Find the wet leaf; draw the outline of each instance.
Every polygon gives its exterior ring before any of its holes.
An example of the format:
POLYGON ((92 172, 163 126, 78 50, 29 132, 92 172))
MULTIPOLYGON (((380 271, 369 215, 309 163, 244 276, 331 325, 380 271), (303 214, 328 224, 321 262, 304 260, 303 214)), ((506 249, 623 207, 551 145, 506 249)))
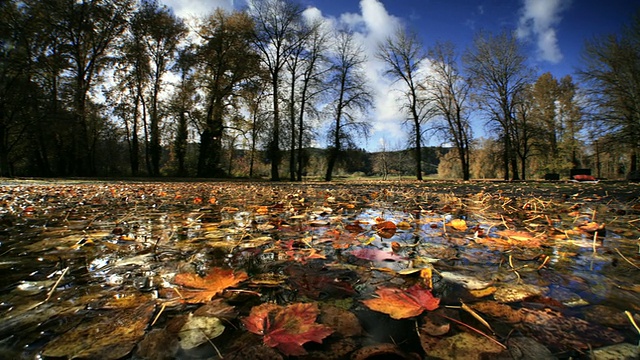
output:
POLYGON ((596 222, 585 222, 577 227, 577 229, 587 234, 593 236, 595 232, 596 234, 597 232, 597 236, 605 236, 606 234, 605 224, 600 224, 596 222))
POLYGON ((363 303, 372 310, 384 313, 389 315, 395 319, 403 319, 413 317, 419 315, 426 310, 435 310, 439 305, 439 299, 434 297, 430 290, 421 287, 417 284, 406 290, 396 288, 379 288, 376 292, 378 298, 364 300, 363 303))
POLYGON ((107 359, 118 359, 123 357, 131 351, 138 341, 142 339, 149 321, 153 313, 155 307, 153 303, 141 305, 137 308, 112 311, 96 317, 65 333, 47 344, 42 352, 43 356, 52 357, 107 359))
POLYGON ((394 236, 396 232, 397 228, 397 227, 394 222, 388 221, 382 221, 377 223, 374 227, 376 229, 377 233, 380 237, 388 239, 394 236))
POLYGON ((397 261, 406 260, 406 259, 394 253, 388 252, 374 248, 362 248, 358 249, 351 250, 352 255, 362 259, 374 261, 397 261))
POLYGON ((178 334, 180 338, 180 346, 186 350, 194 348, 219 336, 224 332, 225 327, 219 318, 215 317, 201 316, 194 316, 190 314, 186 322, 181 329, 178 334))
POLYGON ((234 286, 247 279, 248 275, 244 272, 235 272, 230 269, 216 268, 212 268, 207 276, 201 277, 196 274, 188 273, 177 274, 174 279, 174 283, 192 289, 199 289, 199 291, 188 289, 182 292, 186 302, 191 303, 202 303, 207 302, 227 288, 234 286))
POLYGON ((242 320, 247 330, 256 334, 265 336, 263 338, 265 345, 278 348, 283 353, 290 356, 307 354, 303 346, 306 343, 311 341, 321 343, 323 339, 331 334, 333 330, 327 326, 314 322, 319 313, 317 305, 313 303, 296 303, 283 307, 270 303, 266 303, 252 308, 250 316, 242 320))
POLYGON ((558 312, 550 309, 530 309, 526 308, 514 309, 507 305, 487 301, 471 305, 475 310, 509 323, 526 335, 534 338, 541 343, 561 351, 573 349, 587 349, 593 346, 599 346, 621 342, 624 338, 619 332, 610 328, 591 323, 575 317, 565 316, 558 312))
POLYGON ((491 284, 490 282, 484 281, 475 277, 474 276, 451 272, 440 272, 440 274, 445 280, 463 285, 466 288, 470 290, 477 290, 484 289, 490 286, 491 284))
POLYGON ((454 219, 447 225, 459 231, 466 231, 467 229, 466 221, 462 219, 454 219))

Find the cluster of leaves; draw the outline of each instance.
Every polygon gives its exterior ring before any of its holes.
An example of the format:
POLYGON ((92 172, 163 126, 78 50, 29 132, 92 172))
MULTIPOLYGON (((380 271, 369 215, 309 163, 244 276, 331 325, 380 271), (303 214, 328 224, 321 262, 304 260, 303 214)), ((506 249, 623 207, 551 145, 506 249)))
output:
MULTIPOLYGON (((637 298, 637 275, 611 267, 615 261, 622 270, 632 268, 638 259, 631 245, 640 234, 633 219, 640 211, 638 200, 626 198, 635 188, 619 187, 619 199, 592 185, 572 185, 550 189, 489 184, 471 185, 457 189, 455 185, 433 183, 431 187, 389 183, 327 187, 323 184, 258 184, 159 183, 155 184, 74 184, 3 187, 0 212, 4 238, 2 259, 16 270, 1 281, 2 289, 16 289, 0 295, 1 302, 15 306, 3 311, 2 334, 31 327, 52 337, 34 350, 48 356, 121 358, 136 348, 137 357, 191 350, 225 337, 223 353, 248 356, 237 344, 247 342, 246 336, 262 336, 263 349, 277 349, 281 354, 301 356, 318 344, 326 351, 342 340, 363 344, 360 329, 374 313, 393 320, 414 319, 420 324, 420 346, 426 354, 438 354, 445 343, 470 326, 483 327, 495 322, 513 328, 560 352, 623 341, 617 330, 599 328, 606 338, 581 337, 590 324, 563 312, 568 303, 581 300, 553 290, 566 285, 593 282, 581 261, 599 238, 595 267, 617 285, 609 290, 628 304, 637 298), (538 303, 541 309, 506 312, 520 302, 538 303), (104 337, 90 344, 83 340, 90 329, 100 329, 104 337), (431 313, 459 327, 435 325, 431 313), (545 277, 554 282, 548 291, 538 285, 545 277), (529 320, 554 325, 550 327, 525 325, 529 320), (77 316, 79 309, 94 309, 85 318, 77 316), (613 241, 622 258, 605 246, 613 241), (459 312, 439 305, 462 305, 459 312), (341 306, 336 315, 330 315, 330 306, 341 306), (347 331, 341 321, 353 318, 347 331), (127 326, 111 327, 114 319, 127 326), (551 319, 545 307, 556 309, 551 319), (69 326, 54 327, 59 320, 69 326), (550 336, 557 330, 568 334, 550 336)), ((35 343, 34 334, 24 334, 17 348, 35 343)), ((364 345, 343 346, 343 357, 364 345)), ((507 333, 498 333, 489 337, 496 342, 507 333)), ((587 288, 574 289, 574 293, 591 291, 587 288)), ((629 325, 622 320, 615 326, 629 325)))

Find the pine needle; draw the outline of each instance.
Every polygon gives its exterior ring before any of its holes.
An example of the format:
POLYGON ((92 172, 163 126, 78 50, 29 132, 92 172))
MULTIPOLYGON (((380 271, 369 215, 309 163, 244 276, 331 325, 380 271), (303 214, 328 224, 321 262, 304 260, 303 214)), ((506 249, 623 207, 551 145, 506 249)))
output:
POLYGON ((640 269, 640 266, 639 266, 635 264, 630 260, 623 255, 616 247, 615 250, 625 261, 626 261, 635 268, 640 269))
POLYGON ((507 346, 506 346, 487 334, 473 327, 458 320, 452 318, 445 315, 439 314, 439 316, 441 316, 460 325, 464 326, 477 333, 487 338, 498 345, 507 350, 507 346))
POLYGON ((485 320, 476 312, 471 308, 461 301, 461 308, 470 314, 487 328, 495 335, 495 331, 491 328, 490 324, 485 320))

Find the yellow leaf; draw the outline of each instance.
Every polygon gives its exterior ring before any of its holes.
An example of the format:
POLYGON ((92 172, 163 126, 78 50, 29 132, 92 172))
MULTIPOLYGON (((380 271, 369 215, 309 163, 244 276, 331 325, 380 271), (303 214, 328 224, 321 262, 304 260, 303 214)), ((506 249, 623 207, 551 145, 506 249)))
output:
POLYGON ((467 226, 465 220, 461 219, 453 219, 448 225, 455 229, 461 231, 465 231, 467 230, 467 226))

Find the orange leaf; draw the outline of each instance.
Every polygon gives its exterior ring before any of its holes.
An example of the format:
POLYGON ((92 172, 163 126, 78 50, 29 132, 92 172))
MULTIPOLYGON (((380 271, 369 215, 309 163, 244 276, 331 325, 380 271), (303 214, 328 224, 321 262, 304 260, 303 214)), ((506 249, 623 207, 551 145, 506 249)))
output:
POLYGON ((373 226, 377 229, 377 233, 380 237, 388 239, 394 236, 396 232, 397 227, 396 227, 395 223, 394 223, 390 221, 382 221, 373 226))
POLYGON ((243 272, 234 273, 232 269, 212 268, 207 276, 201 277, 196 274, 188 273, 177 274, 174 279, 174 283, 185 287, 200 290, 187 290, 181 293, 185 296, 185 301, 189 303, 200 303, 207 302, 227 288, 234 286, 248 278, 247 274, 243 272))
POLYGON ((396 319, 404 319, 420 315, 425 310, 434 310, 438 308, 439 304, 439 299, 434 297, 429 290, 421 287, 417 284, 406 290, 395 288, 379 288, 375 293, 380 297, 362 301, 369 309, 387 314, 396 319))
POLYGON ((319 313, 317 305, 313 303, 296 303, 283 307, 273 304, 266 303, 252 308, 250 316, 242 320, 248 331, 264 336, 263 340, 266 346, 276 347, 283 353, 289 356, 302 355, 307 354, 303 346, 306 343, 311 341, 321 343, 323 339, 331 334, 333 330, 326 326, 315 322, 316 318, 319 313))
POLYGON ((261 215, 264 215, 268 213, 269 212, 269 208, 266 206, 259 206, 256 210, 257 213, 261 215))
POLYGON ((461 231, 465 231, 467 230, 467 226, 465 220, 461 219, 453 219, 448 225, 455 229, 461 231))
POLYGON ((507 230, 504 230, 500 231, 496 231, 496 234, 507 238, 511 240, 522 241, 526 241, 534 239, 534 235, 528 232, 523 231, 507 230))

